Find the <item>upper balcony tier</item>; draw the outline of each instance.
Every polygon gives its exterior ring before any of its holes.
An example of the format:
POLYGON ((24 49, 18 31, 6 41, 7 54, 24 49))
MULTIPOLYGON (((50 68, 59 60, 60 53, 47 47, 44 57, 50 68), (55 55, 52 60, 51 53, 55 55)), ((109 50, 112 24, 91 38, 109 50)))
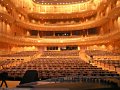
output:
POLYGON ((58 14, 62 13, 66 13, 70 14, 71 13, 80 12, 92 10, 96 10, 99 5, 94 2, 92 1, 94 0, 71 0, 67 1, 69 0, 66 1, 62 0, 51 0, 53 1, 49 0, 40 0, 42 1, 38 0, 32 0, 35 1, 41 1, 36 3, 40 3, 38 4, 37 4, 33 2, 33 6, 34 5, 31 11, 33 12, 31 13, 36 13, 34 12, 45 14, 49 13, 49 14, 53 13, 51 14, 57 14, 58 12, 58 14), (68 2, 70 1, 71 1, 72 2, 68 2), (48 2, 53 2, 51 3, 48 2))
POLYGON ((34 2, 38 4, 49 4, 54 5, 58 4, 56 5, 61 4, 59 5, 64 4, 68 4, 81 3, 86 2, 91 0, 31 0, 34 2))
POLYGON ((106 7, 102 5, 107 4, 109 3, 105 1, 107 0, 71 0, 67 1, 61 0, 0 0, 1 5, 6 7, 8 9, 14 13, 15 11, 20 14, 24 15, 26 17, 28 16, 29 18, 36 19, 56 19, 73 18, 80 17, 84 18, 90 16, 95 15, 97 10, 102 7, 99 6, 106 7), (53 4, 49 4, 49 2, 53 2, 53 4), (55 3, 57 4, 54 4, 55 3))
POLYGON ((48 14, 42 13, 38 13, 32 12, 34 13, 28 13, 28 17, 30 18, 39 20, 40 19, 63 19, 76 18, 80 17, 79 18, 81 17, 82 18, 90 17, 96 14, 97 13, 96 10, 91 10, 89 11, 85 11, 81 13, 78 12, 74 13, 63 13, 65 14, 61 13, 56 13, 58 14, 52 13, 51 14, 49 13, 50 14, 46 13, 48 14))
POLYGON ((58 14, 62 13, 60 14, 66 13, 64 14, 68 13, 69 14, 79 12, 79 13, 84 11, 97 10, 98 7, 102 4, 107 3, 106 0, 10 0, 15 6, 15 7, 24 9, 26 12, 27 13, 33 13, 48 14, 58 14))

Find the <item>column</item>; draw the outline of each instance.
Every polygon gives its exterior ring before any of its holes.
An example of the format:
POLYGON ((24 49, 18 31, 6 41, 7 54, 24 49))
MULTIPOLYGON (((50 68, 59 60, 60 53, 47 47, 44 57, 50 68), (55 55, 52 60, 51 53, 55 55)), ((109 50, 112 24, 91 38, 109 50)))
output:
POLYGON ((58 51, 62 51, 60 49, 60 46, 58 46, 58 51))
POLYGON ((106 15, 107 16, 110 10, 109 5, 106 10, 105 16, 106 15))
POLYGON ((100 27, 100 35, 103 35, 104 34, 103 29, 103 27, 100 27))
POLYGON ((27 29, 27 36, 30 36, 30 33, 27 29))
POLYGON ((6 25, 4 21, 3 22, 3 31, 5 34, 6 25))
POLYGON ((21 0, 21 7, 25 7, 26 6, 23 0, 21 0))
POLYGON ((116 29, 119 30, 119 28, 118 17, 116 19, 116 29))
POLYGON ((114 23, 114 29, 117 30, 117 20, 115 18, 114 23))
POLYGON ((21 20, 24 21, 24 16, 21 16, 21 20))
POLYGON ((72 35, 72 31, 70 31, 70 38, 72 35))
POLYGON ((11 29, 9 24, 7 24, 7 28, 6 33, 9 34, 11 29))
POLYGON ((1 23, 1 32, 3 32, 3 20, 1 23))
POLYGON ((113 32, 114 28, 113 24, 114 26, 114 24, 112 18, 109 22, 110 31, 111 29, 113 32))
POLYGON ((2 21, 0 21, 0 33, 2 30, 2 21))
POLYGON ((89 36, 88 31, 89 33, 89 28, 87 31, 87 38, 89 36))
POLYGON ((78 46, 78 50, 80 50, 80 46, 78 46))
POLYGON ((118 29, 120 29, 120 17, 118 17, 117 21, 118 25, 118 29))
POLYGON ((55 30, 53 33, 53 38, 55 35, 55 30))
POLYGON ((7 25, 4 21, 4 31, 6 34, 7 30, 7 25))
POLYGON ((119 7, 120 5, 120 1, 118 1, 117 0, 116 7, 119 7))
POLYGON ((3 6, 3 11, 7 12, 5 11, 7 11, 5 6, 4 8, 3 6))
POLYGON ((2 11, 2 6, 0 4, 0 11, 2 11))
POLYGON ((96 20, 98 20, 100 17, 100 12, 98 11, 96 16, 96 20))
POLYGON ((39 31, 37 31, 37 35, 38 39, 40 36, 39 35, 39 31))
POLYGON ((44 47, 44 51, 47 51, 47 47, 44 47))

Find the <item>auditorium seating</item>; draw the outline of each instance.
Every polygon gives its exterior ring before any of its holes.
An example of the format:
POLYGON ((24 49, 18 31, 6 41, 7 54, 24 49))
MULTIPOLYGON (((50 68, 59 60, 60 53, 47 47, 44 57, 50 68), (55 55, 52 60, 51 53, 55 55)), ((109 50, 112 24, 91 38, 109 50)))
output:
POLYGON ((101 67, 110 71, 115 71, 120 74, 120 60, 94 60, 94 63, 99 66, 101 66, 101 67))
POLYGON ((93 58, 92 62, 96 65, 102 68, 103 69, 111 71, 115 71, 120 74, 120 54, 118 53, 111 52, 107 51, 97 50, 86 50, 86 52, 88 55, 93 57, 93 58))
MULTIPOLYGON (((119 80, 120 80, 120 76, 115 70, 111 71, 107 70, 103 70, 102 67, 98 67, 98 64, 94 65, 91 63, 85 61, 81 59, 79 55, 80 53, 80 51, 73 50, 71 51, 67 50, 69 51, 45 51, 41 54, 42 55, 36 58, 33 58, 27 61, 28 60, 22 59, 12 59, 0 60, 0 73, 4 71, 9 73, 8 74, 9 78, 7 79, 17 80, 21 80, 25 74, 27 70, 34 70, 38 72, 38 76, 39 80, 46 80, 49 82, 86 82, 92 82, 97 83, 108 84, 108 87, 110 84, 110 87, 118 87, 120 84, 118 81, 112 81, 109 79, 113 78, 119 80), (4 68, 1 67, 4 66, 4 68)), ((34 52, 34 51, 29 53, 25 52, 23 52, 25 56, 26 56, 29 54, 30 56, 36 54, 36 53, 38 54, 40 52, 34 52), (27 55, 25 55, 25 53, 27 53, 27 55)), ((113 63, 110 61, 105 61, 103 60, 102 62, 113 64, 119 64, 119 61, 117 61, 113 63)), ((93 61, 99 63, 99 61, 95 60, 93 61)), ((10 58, 13 56, 13 57, 15 56, 11 55, 10 58)), ((22 51, 20 54, 21 55, 22 51)))
POLYGON ((107 51, 99 50, 87 50, 85 51, 88 55, 92 56, 90 55, 95 56, 120 56, 120 54, 118 53, 111 52, 107 51))
POLYGON ((39 51, 24 51, 20 52, 17 52, 12 54, 4 55, 0 55, 0 57, 26 57, 31 56, 37 53, 39 51))
POLYGON ((61 51, 52 51, 54 52, 49 51, 45 51, 39 58, 27 61, 26 63, 25 60, 9 60, 3 61, 3 64, 4 66, 8 64, 9 62, 9 67, 6 66, 3 71, 7 71, 9 76, 15 78, 22 78, 27 70, 36 70, 38 71, 39 79, 43 79, 59 77, 73 76, 88 77, 117 77, 120 75, 115 72, 116 71, 101 70, 103 69, 96 66, 94 66, 91 64, 86 62, 79 57, 79 51, 61 51), (13 64, 14 61, 14 66, 13 64))
POLYGON ((43 56, 79 56, 79 50, 73 50, 69 51, 44 51, 42 55, 43 56))
POLYGON ((95 60, 96 64, 98 62, 111 65, 120 67, 120 60, 95 60))

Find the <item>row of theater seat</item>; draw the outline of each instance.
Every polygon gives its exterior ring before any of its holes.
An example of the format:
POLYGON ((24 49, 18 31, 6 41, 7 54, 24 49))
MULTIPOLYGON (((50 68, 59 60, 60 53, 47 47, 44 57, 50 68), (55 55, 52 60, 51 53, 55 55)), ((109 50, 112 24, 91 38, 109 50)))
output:
POLYGON ((119 67, 120 67, 120 60, 94 60, 97 62, 103 63, 115 66, 115 65, 119 67))
POLYGON ((94 56, 120 56, 120 54, 118 53, 111 52, 107 51, 97 50, 86 50, 85 53, 87 53, 90 57, 91 55, 94 56))
POLYGON ((120 73, 120 60, 94 60, 94 62, 95 64, 100 66, 101 67, 110 71, 117 71, 115 72, 120 73))
POLYGON ((11 54, 4 55, 0 55, 0 57, 26 57, 31 56, 39 52, 37 51, 21 51, 23 52, 18 52, 11 54))
POLYGON ((59 56, 79 56, 79 52, 81 51, 77 50, 72 50, 70 51, 47 51, 43 52, 42 56, 56 56, 54 57, 59 56))

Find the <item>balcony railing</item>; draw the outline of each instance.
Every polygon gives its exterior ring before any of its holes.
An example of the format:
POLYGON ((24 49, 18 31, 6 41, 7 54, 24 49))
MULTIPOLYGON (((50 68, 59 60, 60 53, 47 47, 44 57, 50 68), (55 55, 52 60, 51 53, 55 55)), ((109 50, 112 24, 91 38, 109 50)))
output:
MULTIPOLYGON (((102 42, 108 43, 106 42, 106 38, 113 37, 112 39, 114 39, 114 37, 116 35, 118 36, 116 37, 115 38, 119 38, 120 36, 119 37, 120 31, 119 29, 119 31, 115 31, 112 33, 102 36, 98 35, 99 36, 84 37, 78 37, 80 38, 72 36, 74 37, 72 38, 28 38, 27 36, 27 38, 23 36, 12 36, 8 35, 5 33, 0 33, 0 39, 1 37, 0 41, 8 42, 14 44, 27 45, 32 44, 33 45, 48 44, 59 44, 70 43, 68 44, 72 43, 70 44, 75 43, 88 43, 86 42, 93 43, 93 42, 96 43, 99 39, 99 43, 102 42)), ((109 40, 108 41, 109 43, 109 40)))

